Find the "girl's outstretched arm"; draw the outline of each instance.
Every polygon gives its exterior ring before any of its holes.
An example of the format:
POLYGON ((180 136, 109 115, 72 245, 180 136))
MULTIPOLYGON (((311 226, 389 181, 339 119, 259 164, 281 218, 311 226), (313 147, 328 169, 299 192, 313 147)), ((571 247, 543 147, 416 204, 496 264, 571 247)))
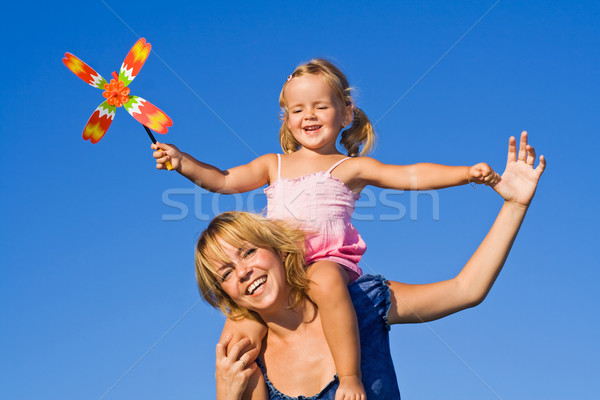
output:
POLYGON ((226 170, 221 170, 216 167, 197 160, 188 154, 181 151, 174 145, 157 142, 151 146, 155 151, 153 155, 157 162, 157 169, 166 169, 164 165, 166 161, 170 161, 175 170, 196 184, 209 191, 221 193, 243 193, 260 187, 270 182, 271 168, 276 168, 276 156, 272 154, 264 155, 247 164, 226 170))
POLYGON ((533 167, 535 160, 535 150, 527 144, 527 133, 523 131, 517 157, 516 140, 510 137, 506 170, 494 188, 505 200, 504 204, 496 220, 481 244, 462 270, 454 279, 430 284, 414 285, 395 282, 390 283, 392 293, 392 305, 388 318, 389 324, 423 322, 437 319, 467 308, 472 307, 482 302, 494 283, 503 266, 535 192, 539 178, 544 170, 546 162, 542 155, 537 169, 533 167))
POLYGON ((368 185, 384 188, 400 190, 423 190, 438 189, 471 183, 493 185, 498 179, 498 175, 487 163, 479 163, 472 166, 450 166, 428 163, 421 163, 409 165, 391 165, 382 163, 374 159, 366 157, 361 157, 356 160, 356 185, 349 184, 353 190, 360 189, 368 185))

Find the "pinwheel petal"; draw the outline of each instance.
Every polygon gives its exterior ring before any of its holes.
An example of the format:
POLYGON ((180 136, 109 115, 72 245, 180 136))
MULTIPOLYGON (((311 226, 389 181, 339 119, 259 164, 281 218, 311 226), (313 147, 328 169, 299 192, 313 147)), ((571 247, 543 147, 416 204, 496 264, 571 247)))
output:
POLYGON ((86 64, 71 53, 65 53, 65 58, 63 58, 63 63, 76 75, 85 82, 93 87, 104 90, 104 85, 108 83, 104 78, 93 69, 86 64))
POLYGON ((163 134, 167 133, 168 127, 172 126, 172 121, 165 113, 149 102, 137 96, 130 96, 130 99, 124 106, 129 113, 140 123, 156 132, 163 134))
POLYGON ((127 55, 121 67, 119 74, 119 78, 126 86, 130 84, 137 75, 141 69, 149 55, 152 46, 143 38, 140 38, 133 46, 127 55))
POLYGON ((106 100, 98 106, 89 119, 83 131, 83 139, 92 141, 90 143, 97 143, 104 135, 114 119, 116 108, 117 107, 109 105, 106 100))

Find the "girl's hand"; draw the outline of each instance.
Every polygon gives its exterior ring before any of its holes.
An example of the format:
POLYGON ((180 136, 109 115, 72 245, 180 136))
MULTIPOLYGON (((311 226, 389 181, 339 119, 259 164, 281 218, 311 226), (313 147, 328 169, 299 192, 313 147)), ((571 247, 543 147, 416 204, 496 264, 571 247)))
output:
POLYGON ((534 195, 539 180, 546 166, 546 161, 544 156, 540 156, 540 160, 538 166, 534 168, 536 154, 534 148, 527 144, 527 131, 521 133, 518 155, 517 156, 516 140, 513 136, 509 140, 509 145, 506 169, 497 183, 492 188, 501 195, 507 202, 526 207, 529 205, 534 195))
POLYGON ((249 339, 243 339, 236 343, 227 354, 227 347, 232 338, 228 334, 224 339, 219 342, 216 347, 216 370, 215 374, 216 382, 217 400, 240 400, 248 384, 249 379, 258 367, 254 361, 258 354, 258 348, 245 349, 250 343, 249 339))
POLYGON ((339 377, 339 385, 335 395, 335 400, 366 400, 366 393, 361 380, 358 376, 354 375, 345 376, 339 377))
POLYGON ((165 162, 170 161, 174 169, 180 171, 181 161, 183 154, 175 145, 162 143, 158 142, 151 144, 152 149, 156 150, 153 154, 153 156, 156 160, 156 169, 167 169, 165 162))
POLYGON ((469 168, 468 175, 468 182, 472 182, 478 184, 484 184, 492 186, 499 180, 499 175, 486 163, 479 163, 469 168))

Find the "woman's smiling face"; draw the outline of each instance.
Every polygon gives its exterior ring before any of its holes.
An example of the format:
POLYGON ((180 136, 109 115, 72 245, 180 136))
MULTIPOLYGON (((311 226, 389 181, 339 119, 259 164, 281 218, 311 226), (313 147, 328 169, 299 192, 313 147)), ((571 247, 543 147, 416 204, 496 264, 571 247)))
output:
POLYGON ((229 260, 217 266, 216 271, 221 280, 221 286, 227 295, 240 306, 259 313, 268 311, 273 305, 281 307, 279 303, 288 301, 289 288, 286 282, 282 256, 270 249, 261 248, 245 241, 239 248, 219 239, 219 244, 222 250, 229 260))

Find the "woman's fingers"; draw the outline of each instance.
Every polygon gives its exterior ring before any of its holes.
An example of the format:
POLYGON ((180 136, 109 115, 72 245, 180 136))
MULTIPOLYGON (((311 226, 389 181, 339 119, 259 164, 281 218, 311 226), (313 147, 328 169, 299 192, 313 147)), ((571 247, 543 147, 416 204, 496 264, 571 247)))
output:
POLYGON ((244 338, 235 344, 230 350, 228 356, 229 357, 233 360, 237 360, 241 352, 250 342, 250 340, 246 338, 244 338))
POLYGON ((217 343, 216 348, 216 358, 218 359, 227 357, 226 350, 229 343, 231 339, 231 335, 226 335, 222 340, 217 343))
POLYGON ((516 140, 514 136, 509 137, 509 144, 507 160, 507 165, 512 162, 515 162, 517 159, 516 144, 516 140))
POLYGON ((256 355, 254 351, 258 352, 256 348, 243 352, 241 357, 238 358, 241 352, 250 343, 250 339, 243 339, 238 342, 228 351, 228 346, 232 339, 232 335, 228 334, 219 341, 216 346, 216 367, 215 376, 217 384, 217 398, 226 398, 239 399, 245 390, 251 377, 257 371, 257 363, 250 364, 256 355))
POLYGON ((527 160, 526 162, 531 166, 533 166, 535 161, 536 155, 535 150, 533 146, 528 145, 526 146, 527 152, 527 160))
POLYGON ((545 169, 546 165, 546 160, 544 156, 542 155, 541 154, 539 163, 535 170, 538 174, 538 177, 541 176, 541 175, 545 169))
POLYGON ((527 156, 527 132, 523 131, 521 134, 519 147, 518 158, 519 161, 525 161, 527 156))
POLYGON ((250 343, 249 338, 244 338, 232 346, 228 354, 227 349, 232 337, 230 335, 226 335, 222 340, 217 343, 216 348, 216 357, 218 362, 227 360, 231 366, 235 363, 241 364, 240 365, 243 370, 254 361, 258 355, 258 349, 255 348, 242 352, 250 343))
POLYGON ((250 365, 255 360, 258 355, 259 351, 257 348, 252 348, 240 356, 238 361, 242 364, 244 368, 245 368, 250 365))

